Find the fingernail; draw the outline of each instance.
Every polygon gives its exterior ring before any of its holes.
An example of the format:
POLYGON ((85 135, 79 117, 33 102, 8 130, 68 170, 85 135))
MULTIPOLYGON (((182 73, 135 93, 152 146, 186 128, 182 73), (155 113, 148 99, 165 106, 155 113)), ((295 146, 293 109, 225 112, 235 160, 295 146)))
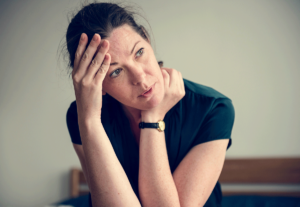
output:
POLYGON ((103 41, 102 46, 102 47, 106 47, 107 45, 106 41, 103 41))
POLYGON ((98 37, 96 34, 95 34, 93 38, 94 41, 97 41, 98 37))

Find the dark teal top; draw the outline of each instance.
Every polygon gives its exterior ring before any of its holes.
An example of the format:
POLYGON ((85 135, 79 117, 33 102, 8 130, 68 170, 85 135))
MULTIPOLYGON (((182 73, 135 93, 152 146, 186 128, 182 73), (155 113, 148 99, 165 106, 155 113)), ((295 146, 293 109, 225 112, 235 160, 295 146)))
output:
MULTIPOLYGON (((223 139, 229 139, 229 143, 227 149, 231 146, 231 133, 234 121, 234 109, 231 100, 222 94, 212 88, 189 81, 184 78, 184 82, 186 94, 174 107, 169 110, 164 119, 166 125, 165 134, 165 139, 171 172, 173 173, 179 164, 189 151, 195 146, 199 144, 214 140, 223 139)), ((101 115, 102 123, 117 156, 128 177, 132 187, 139 200, 138 183, 139 155, 139 148, 131 130, 129 122, 122 109, 120 103, 107 94, 103 98, 103 103, 101 115)), ((76 144, 82 144, 79 132, 76 103, 75 100, 70 106, 67 113, 67 124, 72 142, 76 144)), ((205 205, 206 207, 221 206, 222 194, 220 184, 218 182, 205 205)))

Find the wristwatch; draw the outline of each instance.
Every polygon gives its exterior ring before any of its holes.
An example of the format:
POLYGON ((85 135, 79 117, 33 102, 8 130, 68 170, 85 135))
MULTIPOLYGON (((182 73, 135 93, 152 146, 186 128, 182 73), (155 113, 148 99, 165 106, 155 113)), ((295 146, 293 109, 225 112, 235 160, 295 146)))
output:
POLYGON ((165 122, 162 120, 161 120, 156 123, 150 123, 140 122, 139 124, 139 128, 143 129, 146 128, 154 128, 158 130, 159 132, 163 132, 165 129, 165 122))

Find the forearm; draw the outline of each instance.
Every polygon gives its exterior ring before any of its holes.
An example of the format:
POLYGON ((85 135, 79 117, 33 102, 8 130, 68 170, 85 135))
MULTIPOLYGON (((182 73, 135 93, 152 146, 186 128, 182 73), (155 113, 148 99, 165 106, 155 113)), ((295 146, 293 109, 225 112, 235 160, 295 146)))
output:
POLYGON ((142 203, 144 207, 152 206, 163 207, 173 207, 180 206, 178 194, 171 172, 169 165, 165 141, 165 136, 164 132, 160 132, 155 129, 146 129, 141 129, 140 139, 139 162, 139 192, 142 203))
POLYGON ((89 180, 91 194, 94 207, 101 206, 141 206, 120 163, 114 151, 110 141, 100 121, 88 121, 79 123, 81 137, 86 163, 87 172, 89 180))

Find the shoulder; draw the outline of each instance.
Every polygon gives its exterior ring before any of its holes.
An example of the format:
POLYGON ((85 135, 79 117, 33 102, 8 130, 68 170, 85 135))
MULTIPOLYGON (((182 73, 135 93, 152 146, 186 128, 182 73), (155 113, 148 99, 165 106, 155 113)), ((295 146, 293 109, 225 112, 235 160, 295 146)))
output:
MULTIPOLYGON (((220 137, 221 135, 212 136, 212 131, 218 132, 223 130, 223 131, 230 132, 234 121, 235 113, 234 107, 232 103, 231 99, 214 89, 188 80, 184 80, 186 92, 186 96, 182 99, 181 108, 181 119, 183 124, 185 128, 189 130, 194 129, 198 129, 195 131, 204 131, 207 129, 207 137, 220 137), (213 127, 213 130, 208 130, 213 127)), ((227 132, 227 134, 223 135, 229 136, 227 132)))
MULTIPOLYGON (((235 111, 231 99, 214 89, 210 87, 199 84, 188 80, 184 80, 185 87, 186 91, 186 95, 182 101, 182 122, 184 125, 182 129, 186 132, 184 133, 187 134, 191 131, 190 137, 194 137, 193 142, 193 146, 197 144, 203 143, 209 141, 226 138, 230 138, 235 116, 235 111), (196 132, 196 135, 193 133, 196 132)), ((228 148, 231 144, 231 141, 228 145, 228 148)))
POLYGON ((182 79, 184 80, 184 82, 186 93, 188 93, 188 95, 193 95, 205 97, 213 99, 224 98, 229 98, 224 95, 216 90, 210 87, 196 83, 186 79, 182 79))
POLYGON ((81 141, 79 129, 78 123, 77 108, 76 101, 73 101, 70 105, 67 111, 66 118, 67 125, 68 129, 71 139, 74 144, 78 144, 80 145, 82 144, 81 141))
POLYGON ((76 101, 73 101, 70 105, 67 111, 67 122, 71 121, 70 120, 69 118, 77 117, 77 108, 76 101))
POLYGON ((184 82, 186 94, 184 98, 182 99, 182 103, 185 109, 188 110, 196 111, 201 110, 201 111, 205 110, 206 112, 210 111, 218 105, 223 103, 232 107, 232 100, 218 91, 210 87, 184 79, 184 82))

